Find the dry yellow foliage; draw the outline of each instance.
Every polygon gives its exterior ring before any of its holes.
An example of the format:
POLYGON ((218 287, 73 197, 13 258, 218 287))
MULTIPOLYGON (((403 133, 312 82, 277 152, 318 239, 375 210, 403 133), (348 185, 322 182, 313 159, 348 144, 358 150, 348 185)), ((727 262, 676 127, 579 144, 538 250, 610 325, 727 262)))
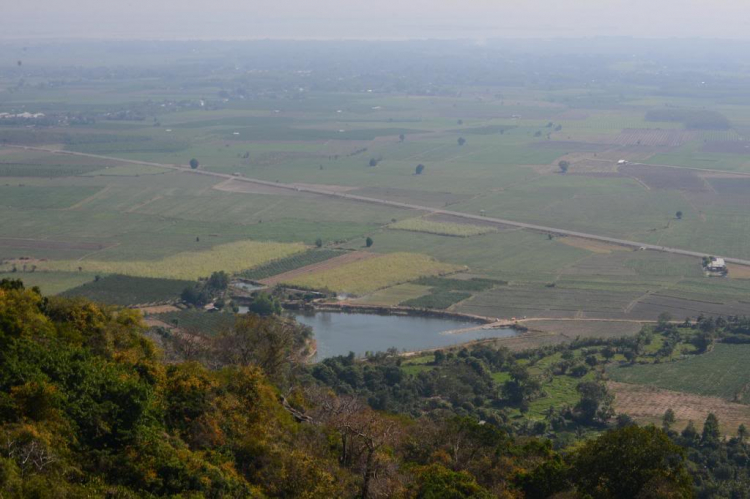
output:
POLYGON ((314 289, 325 289, 358 295, 370 292, 400 283, 414 280, 421 277, 447 274, 467 269, 463 266, 442 263, 427 255, 401 252, 384 255, 374 258, 352 262, 332 269, 327 269, 293 279, 284 284, 314 289))

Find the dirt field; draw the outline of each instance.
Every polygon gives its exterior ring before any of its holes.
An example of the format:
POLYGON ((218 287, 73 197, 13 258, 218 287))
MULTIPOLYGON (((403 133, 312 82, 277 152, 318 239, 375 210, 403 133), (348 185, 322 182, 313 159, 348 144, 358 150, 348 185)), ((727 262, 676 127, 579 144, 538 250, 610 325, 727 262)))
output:
POLYGON ((568 321, 544 320, 529 320, 520 322, 531 329, 550 333, 557 334, 572 340, 578 337, 585 338, 615 338, 636 335, 641 329, 643 324, 636 322, 596 321, 581 321, 572 320, 568 321))
POLYGON ((348 252, 340 256, 315 264, 310 265, 277 275, 270 278, 258 281, 265 285, 272 286, 282 282, 286 282, 313 273, 332 269, 348 263, 369 259, 380 255, 368 252, 348 252))
POLYGON ((179 311, 180 309, 174 306, 170 305, 159 305, 161 306, 141 307, 137 308, 145 315, 162 314, 162 313, 175 312, 179 311))
POLYGON ((539 348, 544 346, 555 345, 571 341, 564 336, 548 332, 536 331, 529 331, 515 337, 501 338, 490 341, 497 346, 505 347, 513 351, 520 351, 539 348))
POLYGON ((624 174, 635 178, 650 188, 655 189, 660 189, 681 190, 691 192, 705 192, 709 190, 702 178, 694 172, 675 168, 629 164, 620 167, 619 171, 624 174))
POLYGON ((678 421, 678 427, 682 427, 689 421, 693 421, 699 429, 709 412, 713 412, 718 418, 725 432, 733 433, 740 424, 750 425, 750 406, 726 401, 720 398, 702 396, 638 385, 614 382, 607 383, 609 389, 615 396, 615 408, 617 412, 623 412, 640 421, 656 422, 661 419, 667 409, 672 409, 678 421))
POLYGON ((587 250, 599 254, 609 254, 615 251, 631 251, 630 249, 615 245, 613 245, 602 242, 573 237, 560 237, 558 241, 569 246, 587 250))
POLYGON ((750 279, 750 267, 741 265, 732 264, 728 264, 727 266, 729 273, 730 278, 739 279, 750 279))

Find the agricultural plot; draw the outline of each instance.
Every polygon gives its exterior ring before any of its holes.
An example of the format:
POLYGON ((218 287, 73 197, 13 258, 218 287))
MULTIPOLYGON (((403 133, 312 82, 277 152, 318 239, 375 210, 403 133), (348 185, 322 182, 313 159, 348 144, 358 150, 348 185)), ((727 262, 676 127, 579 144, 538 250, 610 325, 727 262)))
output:
POLYGON ((422 296, 404 301, 401 305, 417 308, 436 309, 448 309, 453 305, 471 297, 473 293, 484 291, 500 285, 506 285, 506 282, 501 281, 477 278, 461 279, 456 279, 437 277, 423 277, 414 282, 415 284, 430 287, 430 293, 422 296))
POLYGON ((109 275, 68 290, 62 293, 63 296, 72 297, 84 297, 97 302, 116 305, 128 306, 175 300, 179 298, 180 294, 186 287, 194 285, 192 281, 135 277, 120 275, 109 275))
POLYGON ((612 144, 623 146, 637 145, 642 146, 676 147, 693 140, 698 136, 696 132, 681 130, 666 130, 644 129, 624 129, 621 133, 612 138, 612 144))
MULTIPOLYGON (((632 307, 631 314, 636 317, 652 318, 657 316, 660 312, 667 312, 677 319, 695 318, 700 315, 721 316, 737 315, 741 316, 750 314, 750 303, 739 301, 720 301, 722 297, 713 297, 709 294, 696 294, 691 298, 684 298, 660 294, 653 294, 645 297, 632 307)), ((668 293, 673 291, 664 291, 668 293)))
POLYGON ((57 209, 68 208, 94 195, 102 189, 94 187, 54 186, 40 186, 26 185, 21 183, 14 185, 0 185, 0 206, 22 209, 57 209))
POLYGON ((311 250, 284 258, 278 259, 242 272, 240 275, 245 278, 257 281, 296 270, 300 268, 326 261, 332 258, 343 255, 341 251, 324 249, 318 249, 316 250, 311 250))
POLYGON ((5 279, 20 279, 26 287, 39 287, 43 294, 48 295, 54 295, 79 286, 92 281, 95 277, 94 275, 81 272, 72 273, 60 272, 22 272, 0 272, 0 280, 5 279))
POLYGON ((457 291, 445 290, 432 290, 430 293, 421 297, 404 301, 400 305, 416 308, 433 309, 442 310, 447 309, 453 305, 466 299, 472 296, 470 293, 457 291))
POLYGON ((66 241, 62 241, 43 239, 19 238, 0 238, 0 247, 8 248, 29 249, 40 249, 58 251, 72 250, 93 251, 101 250, 107 247, 107 243, 102 242, 66 241))
POLYGON ((418 298, 430 292, 430 287, 411 283, 404 283, 382 289, 353 300, 354 303, 359 303, 367 305, 395 306, 407 301, 418 298))
POLYGON ((708 190, 704 180, 693 171, 675 168, 628 164, 619 167, 619 171, 624 174, 635 178, 652 189, 663 189, 682 190, 690 192, 704 192, 708 190))
POLYGON ((139 277, 195 280, 201 277, 205 277, 216 271, 238 272, 296 253, 304 251, 305 246, 301 244, 291 244, 245 241, 215 247, 206 251, 179 253, 161 260, 145 261, 98 261, 94 260, 74 261, 57 261, 39 262, 39 270, 74 271, 83 271, 91 273, 113 273, 139 277))
POLYGON ((358 189, 351 193, 366 197, 372 197, 392 201, 408 203, 440 208, 448 206, 467 199, 470 196, 448 192, 432 191, 417 188, 413 189, 374 187, 370 187, 358 189))
POLYGON ((338 268, 343 265, 352 264, 352 263, 375 258, 377 255, 373 253, 361 251, 356 251, 352 252, 340 252, 332 258, 329 258, 284 272, 259 281, 266 286, 273 286, 280 283, 285 283, 294 281, 310 275, 338 268))
POLYGON ((496 231, 496 228, 486 225, 485 226, 432 221, 421 218, 414 218, 400 221, 389 225, 388 228, 396 230, 402 230, 416 232, 421 232, 440 235, 459 237, 470 237, 496 231))
POLYGON ((745 141, 735 140, 733 141, 713 141, 704 143, 702 147, 703 152, 726 154, 738 154, 745 155, 750 154, 750 146, 745 141))
POLYGON ((385 255, 345 264, 329 270, 324 270, 301 277, 285 281, 285 284, 306 288, 319 289, 328 289, 340 292, 360 295, 403 282, 410 281, 423 276, 446 274, 463 270, 460 266, 442 263, 426 255, 407 253, 392 253, 385 255))
POLYGON ((659 424, 668 408, 674 411, 678 430, 685 426, 691 421, 697 424, 705 420, 709 413, 716 414, 722 426, 722 431, 732 435, 741 424, 750 425, 750 406, 731 402, 718 397, 697 395, 688 393, 661 389, 655 387, 610 381, 607 385, 609 390, 615 397, 614 406, 617 412, 628 414, 639 422, 659 424))
MULTIPOLYGON (((543 235, 522 231, 501 231, 468 238, 447 237, 430 234, 388 230, 374 236, 375 246, 379 252, 394 252, 411 251, 430 255, 441 261, 470 267, 472 273, 495 279, 510 281, 516 279, 527 281, 545 282, 555 277, 561 268, 574 263, 591 254, 586 251, 560 244, 543 235)), ((346 247, 354 248, 361 247, 363 241, 355 240, 346 247)))
POLYGON ((120 165, 111 167, 107 167, 100 169, 87 172, 83 175, 90 176, 110 176, 137 177, 143 175, 160 175, 170 173, 172 170, 167 169, 154 166, 146 165, 128 164, 130 165, 120 165))
POLYGON ((706 179, 714 190, 721 195, 746 196, 750 193, 750 178, 746 177, 707 177, 706 179))
POLYGON ((610 254, 614 251, 629 251, 629 249, 624 247, 606 243, 599 241, 589 240, 576 237, 559 237, 558 241, 564 244, 574 247, 587 250, 594 253, 601 254, 610 254))
POLYGON ((100 166, 73 165, 55 164, 43 164, 21 163, 1 161, 0 164, 0 177, 14 177, 18 178, 25 177, 62 177, 80 175, 99 170, 100 166))
POLYGON ((638 298, 639 294, 631 292, 570 289, 540 286, 508 286, 495 288, 479 294, 457 306, 456 311, 469 314, 508 319, 512 317, 563 318, 637 318, 625 312, 627 304, 638 298))
POLYGON ((557 321, 553 320, 529 320, 521 322, 524 326, 537 331, 541 331, 562 336, 571 341, 577 338, 617 338, 636 335, 642 328, 642 324, 637 322, 586 321, 576 320, 557 321))
POLYGON ((745 155, 733 153, 721 152, 711 152, 701 149, 705 143, 699 142, 690 142, 676 148, 656 154, 643 162, 656 165, 667 165, 679 167, 685 167, 730 172, 735 171, 750 172, 750 163, 745 155))
POLYGON ((691 393, 704 396, 719 397, 724 400, 733 401, 737 400, 747 403, 745 394, 750 376, 750 364, 746 361, 750 353, 750 345, 717 344, 711 352, 668 363, 614 367, 608 370, 609 377, 614 381, 639 385, 651 386, 667 390, 691 393))

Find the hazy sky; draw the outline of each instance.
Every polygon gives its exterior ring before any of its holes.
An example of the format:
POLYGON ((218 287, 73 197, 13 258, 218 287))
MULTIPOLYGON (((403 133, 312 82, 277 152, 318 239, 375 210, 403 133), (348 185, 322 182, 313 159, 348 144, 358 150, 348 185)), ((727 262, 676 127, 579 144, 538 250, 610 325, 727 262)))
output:
POLYGON ((746 0, 384 0, 23 0, 4 0, 0 22, 0 39, 39 38, 232 39, 370 39, 465 38, 574 37, 600 35, 647 37, 696 37, 750 39, 750 2, 746 0))

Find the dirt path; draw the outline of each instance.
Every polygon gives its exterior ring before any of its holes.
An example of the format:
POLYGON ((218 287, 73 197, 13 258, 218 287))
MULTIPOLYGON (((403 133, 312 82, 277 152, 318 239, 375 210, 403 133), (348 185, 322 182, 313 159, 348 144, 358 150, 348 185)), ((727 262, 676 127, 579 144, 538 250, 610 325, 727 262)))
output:
MULTIPOLYGON (((83 153, 26 146, 5 145, 4 147, 18 148, 27 150, 111 160, 134 164, 160 167, 197 175, 207 176, 225 180, 232 179, 237 181, 314 194, 346 200, 438 214, 450 215, 468 220, 477 220, 485 222, 492 222, 545 233, 571 236, 614 244, 635 249, 651 250, 680 255, 701 258, 711 253, 679 249, 569 230, 497 218, 439 209, 413 204, 368 197, 316 188, 299 186, 236 176, 203 170, 189 168, 188 166, 170 165, 83 153)), ((750 260, 722 256, 726 262, 750 266, 750 260)), ((712 171, 716 173, 738 173, 736 172, 724 172, 712 171)), ((710 171, 691 168, 686 168, 691 170, 710 171)))

